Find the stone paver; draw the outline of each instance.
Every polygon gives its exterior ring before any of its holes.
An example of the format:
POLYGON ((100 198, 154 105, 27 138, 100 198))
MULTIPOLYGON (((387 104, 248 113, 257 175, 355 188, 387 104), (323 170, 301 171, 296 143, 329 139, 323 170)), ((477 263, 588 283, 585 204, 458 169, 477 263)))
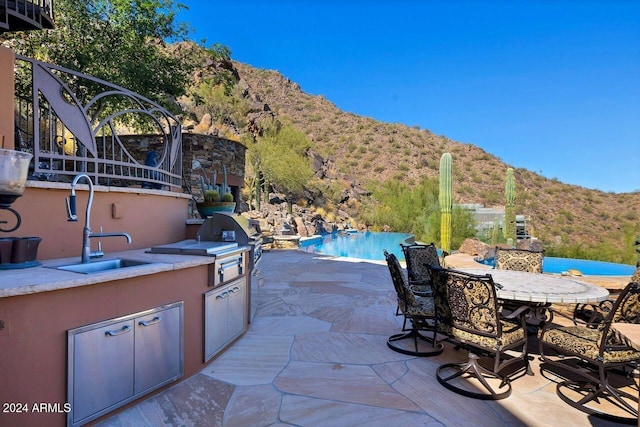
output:
POLYGON ((315 256, 306 252, 273 250, 265 253, 259 266, 263 280, 259 289, 257 314, 247 333, 197 375, 102 422, 101 426, 165 425, 237 427, 284 426, 463 426, 612 426, 616 424, 591 417, 568 406, 556 396, 553 376, 540 374, 536 348, 532 348, 534 376, 524 376, 513 381, 513 394, 507 399, 496 402, 479 401, 455 394, 439 385, 434 372, 443 363, 466 360, 466 352, 447 345, 443 353, 435 357, 421 358, 403 355, 387 349, 386 338, 400 331, 401 317, 395 317, 396 299, 385 263, 372 263, 315 256))

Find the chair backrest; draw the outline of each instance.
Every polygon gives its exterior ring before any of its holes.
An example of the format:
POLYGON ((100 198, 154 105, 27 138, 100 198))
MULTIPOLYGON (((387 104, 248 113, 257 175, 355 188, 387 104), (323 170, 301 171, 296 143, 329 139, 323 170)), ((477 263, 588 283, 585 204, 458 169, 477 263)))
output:
POLYGON ((409 280, 413 282, 418 282, 429 283, 431 279, 429 273, 427 266, 437 267, 441 266, 438 254, 437 249, 433 243, 428 245, 418 244, 407 245, 401 244, 407 265, 409 280))
POLYGON ((533 251, 522 249, 511 249, 496 247, 496 258, 495 269, 512 270, 536 273, 542 273, 543 269, 543 265, 544 251, 533 251))
POLYGON ((636 324, 640 323, 640 285, 636 282, 630 282, 618 296, 609 315, 605 318, 605 322, 611 322, 632 323, 636 324))
POLYGON ((484 336, 499 338, 502 334, 502 326, 500 320, 499 306, 493 279, 490 274, 482 275, 476 275, 450 269, 445 271, 447 276, 446 285, 447 299, 451 315, 451 323, 453 335, 457 335, 456 330, 484 336))
MULTIPOLYGON (((391 253, 388 253, 385 249, 384 254, 389 270, 393 284, 397 294, 398 299, 402 304, 413 305, 416 303, 415 297, 411 291, 408 288, 405 277, 402 271, 402 268, 396 256, 391 253)), ((404 310, 405 307, 400 307, 404 310)))
POLYGON ((439 332, 450 337, 452 333, 451 329, 452 318, 447 295, 448 270, 440 267, 428 266, 429 274, 431 278, 432 296, 433 294, 436 316, 436 327, 439 332))
POLYGON ((612 323, 627 323, 640 324, 640 285, 636 282, 630 282, 618 296, 610 312, 598 326, 600 330, 600 343, 599 350, 600 356, 609 349, 624 348, 628 346, 612 328, 612 323))
POLYGON ((640 283, 640 266, 638 266, 635 271, 631 277, 630 282, 635 282, 640 283))

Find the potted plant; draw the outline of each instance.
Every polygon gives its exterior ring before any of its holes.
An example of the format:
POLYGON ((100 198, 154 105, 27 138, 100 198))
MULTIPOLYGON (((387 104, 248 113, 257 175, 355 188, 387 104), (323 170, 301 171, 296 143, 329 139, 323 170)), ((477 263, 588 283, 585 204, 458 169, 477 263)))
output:
POLYGON ((204 175, 200 175, 200 181, 202 193, 202 200, 196 200, 196 206, 198 211, 203 218, 207 218, 215 212, 234 212, 236 205, 230 188, 227 184, 227 175, 226 166, 223 165, 223 181, 222 185, 216 185, 217 175, 217 171, 213 170, 210 179, 202 167, 198 166, 203 171, 204 175))

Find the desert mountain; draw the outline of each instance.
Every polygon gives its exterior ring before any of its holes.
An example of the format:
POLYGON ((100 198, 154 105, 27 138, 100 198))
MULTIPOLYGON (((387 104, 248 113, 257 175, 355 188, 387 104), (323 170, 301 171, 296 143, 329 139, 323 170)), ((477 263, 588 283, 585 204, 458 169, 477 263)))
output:
MULTIPOLYGON (((233 62, 234 71, 251 98, 264 103, 272 115, 288 117, 297 128, 304 131, 312 142, 312 150, 323 158, 338 173, 351 179, 354 183, 365 186, 372 181, 383 181, 395 176, 409 183, 415 183, 423 176, 438 177, 440 156, 445 152, 451 152, 453 159, 453 203, 479 203, 488 207, 504 205, 504 183, 506 169, 511 166, 475 145, 456 142, 443 135, 436 135, 428 130, 396 123, 386 123, 342 111, 323 96, 306 94, 297 84, 276 71, 259 69, 239 62, 233 62)), ((514 168, 516 183, 516 212, 530 218, 533 234, 547 244, 564 244, 576 246, 624 249, 629 255, 625 262, 635 259, 633 242, 640 233, 638 207, 640 203, 640 192, 618 194, 589 189, 547 178, 522 168, 514 168)), ((615 173, 613 165, 603 163, 602 173, 615 173)))

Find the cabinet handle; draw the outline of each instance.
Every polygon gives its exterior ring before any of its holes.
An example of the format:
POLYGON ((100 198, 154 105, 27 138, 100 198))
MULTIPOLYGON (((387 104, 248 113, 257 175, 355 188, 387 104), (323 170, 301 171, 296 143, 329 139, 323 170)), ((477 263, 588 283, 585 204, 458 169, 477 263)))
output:
POLYGON ((239 287, 235 287, 229 291, 232 293, 236 293, 240 290, 239 287))
POLYGON ((220 270, 226 269, 229 268, 243 264, 242 263, 242 258, 237 258, 239 259, 233 259, 225 261, 220 262, 219 266, 220 270))
POLYGON ((161 319, 158 315, 151 320, 149 321, 140 321, 138 324, 141 326, 148 326, 159 323, 161 319))
POLYGON ((112 337, 120 335, 131 331, 131 327, 128 325, 124 325, 120 330, 112 331, 106 331, 105 334, 106 336, 110 336, 112 337))
POLYGON ((243 257, 238 257, 240 258, 235 258, 227 260, 222 261, 218 264, 217 272, 220 283, 225 281, 224 275, 226 269, 234 268, 238 268, 238 276, 243 274, 242 268, 243 262, 242 263, 243 257))
POLYGON ((223 299, 227 297, 228 296, 228 292, 226 291, 222 293, 221 294, 216 296, 216 299, 223 299))

